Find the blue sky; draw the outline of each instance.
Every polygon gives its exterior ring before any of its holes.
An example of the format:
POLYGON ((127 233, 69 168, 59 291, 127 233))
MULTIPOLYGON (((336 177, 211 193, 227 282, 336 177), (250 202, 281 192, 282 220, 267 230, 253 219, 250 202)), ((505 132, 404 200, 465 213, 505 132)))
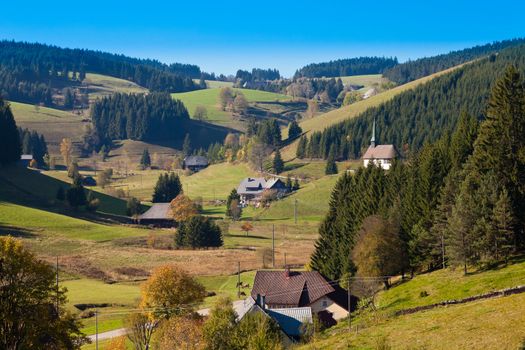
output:
POLYGON ((297 68, 309 63, 365 55, 396 56, 401 60, 442 53, 492 41, 525 36, 523 21, 525 1, 517 0, 479 1, 445 0, 392 1, 378 0, 259 1, 175 1, 113 1, 109 0, 73 1, 30 1, 3 2, 0 38, 48 43, 63 46, 95 49, 140 57, 155 58, 167 63, 178 62, 198 64, 205 71, 230 74, 241 68, 277 68, 285 75, 292 75, 297 68))

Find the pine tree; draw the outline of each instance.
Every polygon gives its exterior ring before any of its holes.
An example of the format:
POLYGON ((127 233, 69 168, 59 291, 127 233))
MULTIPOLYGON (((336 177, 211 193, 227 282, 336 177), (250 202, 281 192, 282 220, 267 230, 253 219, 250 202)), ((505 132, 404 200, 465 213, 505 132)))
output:
POLYGON ((306 157, 307 149, 307 145, 308 141, 306 136, 302 136, 299 141, 297 147, 296 151, 296 155, 299 159, 303 159, 306 157))
POLYGON ((279 149, 276 149, 273 161, 273 165, 272 167, 275 174, 280 174, 284 169, 284 163, 281 156, 279 149))
POLYGON ((20 160, 21 150, 21 144, 18 130, 12 113, 9 105, 4 100, 0 98, 0 165, 5 165, 20 160))
POLYGON ((165 173, 160 175, 154 188, 154 192, 152 198, 152 203, 166 203, 170 202, 183 192, 182 184, 181 184, 179 176, 174 173, 165 173))
POLYGON ((498 199, 493 209, 493 219, 495 232, 494 233, 494 242, 493 240, 495 258, 499 259, 503 257, 507 259, 512 250, 515 248, 513 240, 513 225, 514 217, 512 213, 511 202, 507 192, 504 188, 500 194, 498 199))
POLYGON ((297 122, 297 121, 294 120, 289 124, 288 129, 288 139, 294 139, 302 134, 302 129, 297 122))
POLYGON ((182 151, 185 157, 191 155, 191 144, 190 135, 186 133, 183 143, 182 151))
POLYGON ((335 159, 335 148, 332 144, 332 146, 330 150, 326 164, 325 173, 326 175, 330 175, 337 174, 338 170, 337 165, 335 159))
POLYGON ((151 158, 148 149, 144 149, 141 157, 140 164, 144 169, 149 168, 151 165, 151 158))

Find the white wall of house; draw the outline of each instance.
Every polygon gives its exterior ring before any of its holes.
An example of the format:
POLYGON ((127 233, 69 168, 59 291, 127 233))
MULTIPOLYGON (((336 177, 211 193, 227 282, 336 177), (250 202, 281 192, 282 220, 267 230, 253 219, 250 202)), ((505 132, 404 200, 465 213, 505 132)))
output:
POLYGON ((391 159, 364 159, 363 161, 364 167, 367 167, 370 162, 372 162, 377 166, 379 166, 385 170, 389 170, 392 162, 391 159))
POLYGON ((339 320, 344 318, 348 316, 348 311, 334 302, 328 297, 324 296, 313 303, 310 306, 312 310, 312 313, 316 314, 322 311, 326 311, 330 312, 335 320, 339 320))

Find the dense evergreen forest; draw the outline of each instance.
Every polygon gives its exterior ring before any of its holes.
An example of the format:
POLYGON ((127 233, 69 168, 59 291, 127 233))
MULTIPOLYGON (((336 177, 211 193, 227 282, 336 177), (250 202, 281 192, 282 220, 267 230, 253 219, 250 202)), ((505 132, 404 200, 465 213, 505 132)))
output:
POLYGON ((39 166, 46 166, 45 157, 48 153, 47 144, 45 140, 44 135, 39 134, 35 131, 31 131, 27 129, 18 128, 18 132, 22 149, 22 154, 31 154, 39 166))
POLYGON ((404 84, 411 81, 452 67, 490 54, 498 52, 509 47, 521 45, 525 43, 525 39, 514 39, 487 44, 436 56, 418 59, 390 67, 383 72, 383 75, 392 81, 398 84, 404 84))
POLYGON ((69 49, 40 44, 9 41, 0 41, 0 94, 5 98, 22 102, 51 104, 52 89, 60 85, 60 81, 82 81, 87 72, 97 73, 130 80, 153 91, 178 92, 195 90, 201 87, 190 78, 200 77, 200 68, 193 65, 173 64, 169 66, 153 60, 131 58, 126 56, 81 49, 69 49))
POLYGON ((378 74, 398 64, 397 58, 373 57, 359 57, 357 58, 342 59, 321 63, 313 63, 300 68, 295 74, 294 78, 307 77, 311 78, 334 77, 369 74, 378 74))
POLYGON ((420 151, 412 154, 408 162, 396 161, 388 172, 372 165, 358 170, 354 175, 344 174, 333 189, 329 211, 320 227, 320 235, 311 262, 311 267, 336 280, 352 274, 367 278, 367 265, 377 264, 376 276, 386 276, 409 272, 426 271, 450 265, 460 267, 467 273, 469 266, 477 266, 507 261, 510 255, 521 252, 525 247, 525 219, 522 214, 525 208, 525 137, 525 80, 511 65, 493 87, 490 98, 486 104, 486 119, 480 123, 471 115, 463 113, 453 134, 446 133, 434 143, 427 143, 420 151), (375 249, 383 238, 388 239, 394 249, 385 250, 375 249), (371 216, 385 224, 379 226, 370 224, 371 216), (366 255, 358 250, 366 247, 366 255), (365 239, 369 247, 362 244, 365 239))
POLYGON ((152 93, 147 95, 137 94, 117 94, 99 100, 92 106, 91 115, 94 127, 93 144, 97 147, 103 144, 111 144, 112 140, 128 139, 155 142, 171 141, 180 146, 185 136, 189 135, 193 147, 202 146, 207 146, 211 143, 224 140, 229 130, 201 122, 191 120, 187 110, 182 102, 174 99, 167 93, 152 93))
POLYGON ((427 142, 434 142, 444 134, 453 131, 460 114, 464 109, 478 119, 483 119, 486 103, 490 94, 490 89, 498 77, 502 75, 509 64, 515 64, 521 72, 525 70, 525 45, 502 50, 499 54, 480 60, 448 74, 434 79, 427 84, 401 94, 381 106, 369 109, 357 117, 332 126, 321 132, 314 132, 306 142, 302 141, 297 151, 298 156, 308 158, 327 158, 331 147, 334 147, 338 159, 359 158, 368 144, 371 134, 372 122, 375 118, 377 122, 377 135, 379 143, 393 144, 406 155, 410 151, 416 150, 427 142))

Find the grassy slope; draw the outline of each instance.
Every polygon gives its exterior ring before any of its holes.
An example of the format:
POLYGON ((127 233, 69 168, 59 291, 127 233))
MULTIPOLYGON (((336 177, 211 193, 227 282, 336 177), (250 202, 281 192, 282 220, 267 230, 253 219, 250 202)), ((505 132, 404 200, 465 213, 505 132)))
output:
MULTIPOLYGON (((189 92, 172 94, 173 98, 180 99, 185 104, 191 116, 193 115, 195 108, 200 105, 205 106, 208 112, 208 119, 210 122, 222 124, 228 124, 231 120, 231 113, 221 110, 219 106, 219 98, 220 88, 211 88, 209 89, 200 90, 189 92)), ((233 90, 242 92, 245 96, 248 102, 266 102, 290 100, 290 97, 285 95, 262 91, 247 89, 233 89, 233 90)))
POLYGON ((388 316, 397 310, 432 304, 440 301, 463 298, 496 290, 522 285, 525 279, 525 261, 521 259, 512 264, 494 270, 480 271, 464 276, 460 270, 442 270, 422 275, 379 294, 377 302, 380 311, 375 318, 361 316, 354 320, 354 324, 359 324, 362 329, 357 336, 352 331, 352 337, 348 338, 346 331, 346 322, 327 332, 324 339, 306 348, 346 348, 348 342, 359 348, 375 348, 377 339, 385 336, 394 348, 406 348, 417 345, 423 348, 439 349, 466 348, 498 348, 495 344, 502 344, 504 348, 517 348, 517 344, 525 339, 524 313, 522 304, 525 300, 525 294, 436 309, 398 317, 388 316), (521 324, 521 327, 508 330, 510 324, 521 324), (428 296, 420 296, 423 291, 428 292, 428 296))
POLYGON ((11 108, 16 121, 17 125, 24 128, 29 128, 45 135, 47 142, 55 143, 59 143, 61 139, 67 137, 71 138, 75 141, 79 141, 82 135, 82 117, 69 112, 51 108, 43 107, 36 109, 34 105, 14 102, 10 102, 11 108))
POLYGON ((369 75, 362 75, 348 76, 344 76, 340 77, 343 83, 346 84, 358 85, 362 85, 366 88, 370 88, 372 85, 384 83, 389 81, 388 79, 383 77, 382 74, 371 74, 369 75))
MULTIPOLYGON (((68 184, 52 177, 42 174, 37 171, 14 166, 9 168, 4 168, 0 170, 0 179, 6 180, 17 188, 30 193, 41 201, 41 204, 54 204, 56 193, 60 186, 67 190, 68 184)), ((112 197, 96 191, 94 196, 100 200, 99 211, 119 215, 126 215, 126 202, 118 198, 112 197)), ((14 200, 17 198, 3 198, 6 200, 14 200)))
POLYGON ((87 86, 89 93, 89 97, 90 101, 116 93, 147 93, 148 89, 142 87, 133 82, 126 80, 109 76, 91 73, 87 73, 86 78, 82 83, 87 86))

